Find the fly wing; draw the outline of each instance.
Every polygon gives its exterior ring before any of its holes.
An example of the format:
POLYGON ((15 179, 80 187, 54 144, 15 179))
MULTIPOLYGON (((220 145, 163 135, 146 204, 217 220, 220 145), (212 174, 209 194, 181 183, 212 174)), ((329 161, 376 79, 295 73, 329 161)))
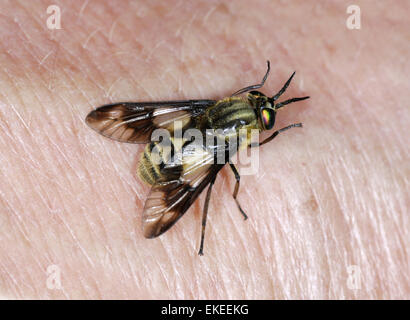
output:
POLYGON ((89 113, 86 118, 86 122, 90 127, 104 136, 121 142, 136 143, 146 143, 150 142, 151 135, 154 129, 161 128, 169 130, 172 136, 176 124, 180 126, 183 130, 192 126, 195 118, 203 113, 206 108, 216 103, 214 100, 186 100, 184 101, 146 102, 139 103, 127 102, 105 105, 98 108, 89 113), (179 120, 179 124, 174 122, 179 120))
POLYGON ((191 143, 183 147, 181 152, 174 157, 174 160, 183 160, 180 162, 166 164, 161 173, 164 177, 153 186, 146 201, 142 216, 143 228, 143 233, 145 237, 150 238, 157 237, 172 227, 175 223, 189 208, 199 195, 217 174, 224 164, 214 164, 214 152, 201 145, 194 145, 191 143), (179 177, 175 177, 175 173, 179 173, 179 177), (166 178, 173 176, 171 179, 166 178))

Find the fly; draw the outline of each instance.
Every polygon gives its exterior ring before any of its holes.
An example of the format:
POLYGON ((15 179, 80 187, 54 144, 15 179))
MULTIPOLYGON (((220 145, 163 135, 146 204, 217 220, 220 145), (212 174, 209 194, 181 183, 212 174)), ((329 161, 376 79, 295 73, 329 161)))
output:
MULTIPOLYGON (((234 164, 230 163, 229 157, 221 163, 215 161, 217 151, 222 148, 208 148, 205 144, 193 147, 193 142, 176 134, 178 129, 182 135, 188 130, 195 129, 205 136, 209 129, 219 132, 229 133, 230 137, 238 135, 240 130, 248 132, 255 129, 259 132, 273 129, 277 111, 286 105, 309 98, 308 96, 277 102, 278 98, 285 92, 294 76, 295 71, 279 91, 271 97, 255 90, 262 88, 270 72, 270 64, 267 60, 267 70, 261 82, 238 90, 229 97, 219 100, 188 100, 153 102, 123 102, 105 105, 94 110, 87 115, 86 122, 91 128, 106 137, 122 142, 147 144, 139 162, 137 173, 140 179, 152 187, 145 203, 142 218, 143 235, 147 238, 153 238, 162 234, 175 224, 189 208, 206 187, 207 191, 203 211, 199 255, 203 255, 204 238, 208 209, 212 188, 219 172, 228 162, 236 180, 233 197, 245 221, 248 218, 237 199, 240 183, 240 176, 234 164), (152 141, 151 137, 156 129, 165 129, 169 134, 169 148, 163 148, 160 141, 152 141), (180 161, 176 163, 177 154, 180 161)), ((233 147, 226 138, 221 146, 226 152, 246 147, 258 147, 271 141, 282 132, 295 127, 302 127, 302 123, 295 123, 275 131, 263 141, 254 143, 248 138, 233 147)))

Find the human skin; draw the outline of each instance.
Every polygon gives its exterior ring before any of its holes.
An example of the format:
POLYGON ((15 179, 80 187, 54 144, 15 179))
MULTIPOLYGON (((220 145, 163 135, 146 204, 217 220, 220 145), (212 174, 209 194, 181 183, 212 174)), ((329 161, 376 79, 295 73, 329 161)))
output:
POLYGON ((305 1, 228 1, 162 1, 2 1, 0 23, 0 292, 2 298, 82 299, 409 299, 409 161, 408 132, 409 122, 409 1, 354 1, 361 9, 361 30, 351 30, 346 27, 348 1, 329 2, 305 1), (242 176, 238 199, 250 219, 243 221, 231 196, 236 182, 228 166, 218 176, 211 196, 203 257, 197 256, 205 192, 174 227, 158 238, 144 239, 141 229, 141 213, 149 188, 136 178, 137 161, 143 145, 122 144, 102 137, 86 126, 84 118, 94 107, 116 101, 155 101, 177 99, 220 99, 245 86, 259 82, 265 71, 267 58, 272 62, 271 74, 262 91, 273 96, 295 69, 296 76, 282 99, 310 95, 311 99, 290 105, 278 112, 275 129, 297 122, 303 122, 303 129, 291 129, 260 148, 259 171, 254 175, 242 176), (47 29, 47 7, 53 3, 61 8, 61 30, 47 29))

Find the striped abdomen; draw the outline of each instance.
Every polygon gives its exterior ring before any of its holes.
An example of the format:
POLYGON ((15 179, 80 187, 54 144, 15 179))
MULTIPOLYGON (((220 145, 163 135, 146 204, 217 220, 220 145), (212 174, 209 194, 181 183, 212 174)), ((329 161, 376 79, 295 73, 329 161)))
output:
POLYGON ((221 133, 227 142, 231 137, 238 137, 239 130, 244 129, 247 131, 247 139, 238 145, 237 150, 247 146, 250 140, 251 129, 259 130, 258 120, 254 109, 247 101, 242 98, 232 97, 234 98, 227 98, 219 101, 213 106, 208 108, 202 116, 201 126, 201 130, 214 129, 218 136, 218 129, 221 133))
MULTIPOLYGON (((216 136, 221 137, 222 141, 227 141, 221 145, 224 149, 228 144, 231 148, 230 138, 237 137, 240 129, 247 129, 247 136, 234 146, 235 152, 230 152, 231 157, 238 149, 245 147, 249 144, 251 129, 259 129, 257 117, 253 107, 245 100, 241 98, 227 98, 217 102, 214 106, 207 108, 205 112, 197 119, 196 124, 193 128, 199 129, 202 133, 204 138, 203 142, 205 147, 206 142, 205 135, 207 129, 213 129, 216 136)), ((209 159, 214 157, 216 150, 212 145, 209 149, 205 148, 195 156, 184 146, 182 149, 182 145, 186 140, 176 139, 172 136, 170 148, 164 149, 161 143, 157 142, 152 142, 147 144, 142 155, 139 163, 138 172, 139 177, 148 184, 153 185, 160 179, 164 179, 168 181, 179 178, 185 167, 193 168, 192 162, 197 160, 200 167, 201 165, 201 159, 206 159, 206 164, 208 164, 209 159), (182 166, 169 166, 168 163, 174 154, 177 153, 183 149, 181 157, 183 164, 182 166), (168 168, 163 169, 166 163, 168 168)))
POLYGON ((172 137, 168 142, 162 141, 153 141, 147 144, 141 156, 137 172, 141 180, 153 186, 159 179, 169 181, 179 178, 183 170, 183 165, 186 160, 186 154, 182 155, 182 150, 186 150, 186 144, 184 145, 185 140, 172 137))
POLYGON ((258 129, 258 124, 256 114, 254 109, 247 101, 242 98, 235 98, 228 98, 218 101, 215 105, 208 108, 202 116, 202 129, 221 129, 226 131, 232 128, 238 130, 242 128, 244 129, 253 128, 258 129))

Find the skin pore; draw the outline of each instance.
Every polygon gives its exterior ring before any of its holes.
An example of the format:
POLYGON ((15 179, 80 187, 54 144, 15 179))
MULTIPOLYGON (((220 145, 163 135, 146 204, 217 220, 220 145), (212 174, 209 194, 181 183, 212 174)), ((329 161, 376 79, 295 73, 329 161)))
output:
POLYGON ((0 294, 2 298, 85 299, 409 299, 409 152, 407 132, 409 125, 408 1, 354 1, 361 9, 361 29, 349 30, 346 25, 348 2, 284 1, 279 3, 268 1, 197 1, 53 1, 61 10, 61 30, 47 28, 49 0, 3 1, 0 19, 0 272, 0 294), (210 201, 203 257, 197 256, 205 191, 175 226, 159 238, 144 239, 141 229, 141 213, 149 188, 136 178, 137 159, 145 146, 118 143, 98 135, 84 124, 84 117, 94 108, 110 102, 224 98, 242 87, 260 82, 269 58, 272 71, 261 91, 272 96, 296 69, 296 76, 281 100, 309 95, 311 99, 286 106, 277 112, 275 130, 301 121, 304 128, 292 128, 261 147, 258 174, 242 176, 238 199, 249 219, 244 221, 232 197, 236 181, 229 167, 225 167, 215 181, 210 201))

